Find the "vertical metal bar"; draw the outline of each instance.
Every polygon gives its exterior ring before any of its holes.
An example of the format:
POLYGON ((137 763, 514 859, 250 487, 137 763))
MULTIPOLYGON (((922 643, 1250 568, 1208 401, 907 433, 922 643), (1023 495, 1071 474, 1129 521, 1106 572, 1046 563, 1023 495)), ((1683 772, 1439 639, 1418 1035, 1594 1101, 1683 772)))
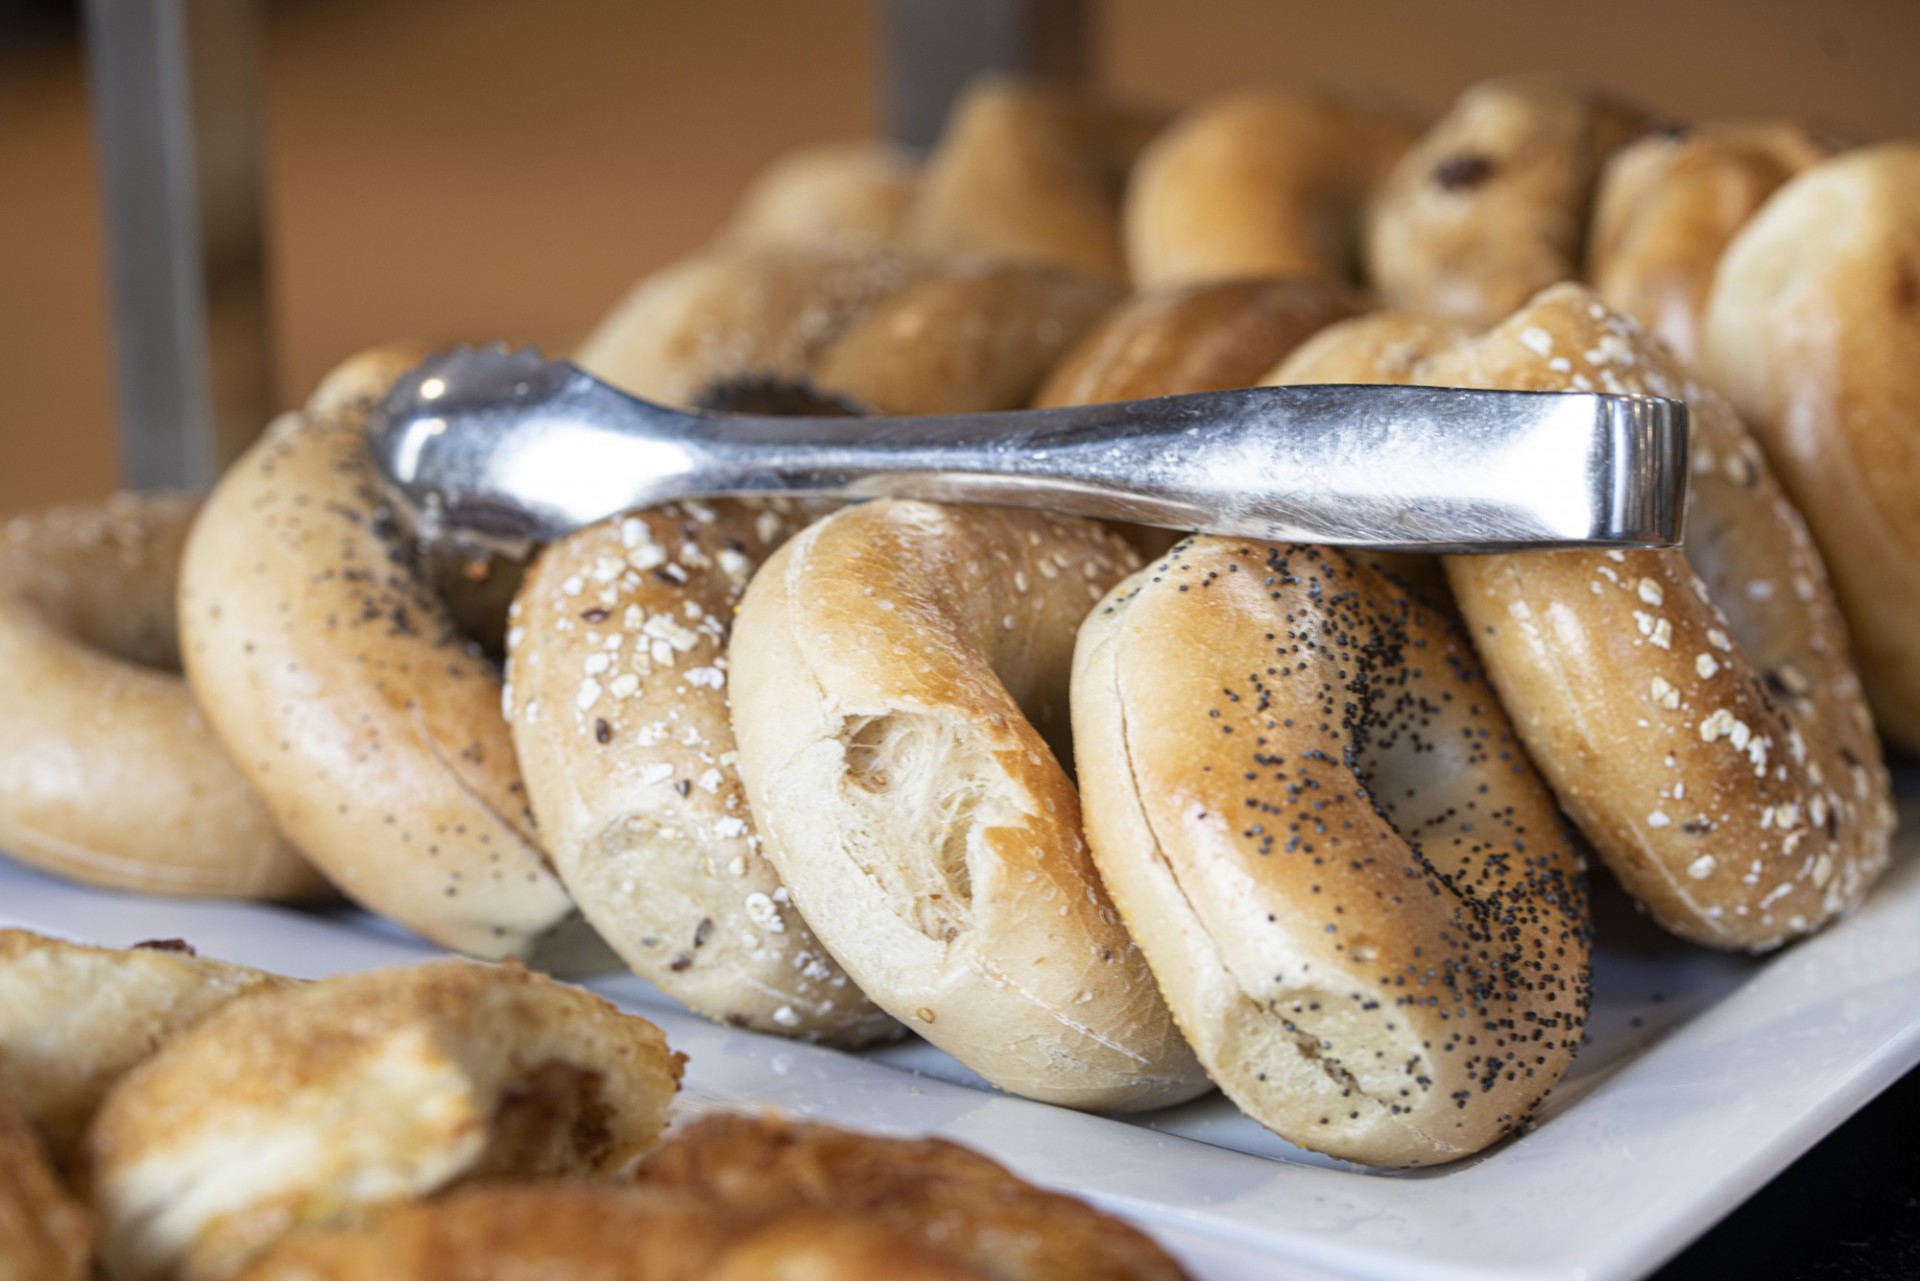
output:
POLYGON ((272 407, 259 170, 260 138, 256 0, 88 0, 86 7, 89 77, 110 259, 123 478, 134 487, 195 487, 205 484, 259 431, 272 407))
POLYGON ((1085 81, 1091 69, 1090 40, 1092 0, 886 0, 887 38, 883 41, 888 133, 899 142, 924 149, 936 140, 950 107, 969 80, 982 73, 1003 72, 1073 84, 1085 81))

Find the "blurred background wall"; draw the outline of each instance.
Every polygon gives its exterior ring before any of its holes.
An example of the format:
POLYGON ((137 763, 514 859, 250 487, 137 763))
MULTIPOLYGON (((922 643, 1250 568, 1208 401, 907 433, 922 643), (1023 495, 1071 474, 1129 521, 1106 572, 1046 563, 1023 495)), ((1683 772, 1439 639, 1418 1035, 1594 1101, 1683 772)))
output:
MULTIPOLYGON (((330 364, 358 347, 396 337, 530 340, 563 352, 633 280, 702 242, 753 171, 798 142, 871 133, 878 125, 881 34, 875 0, 274 0, 266 6, 269 212, 279 401, 295 404, 330 364)), ((1435 112, 1471 80, 1517 69, 1559 72, 1607 85, 1681 118, 1799 115, 1869 137, 1920 135, 1920 4, 1910 0, 1610 0, 1609 4, 1463 0, 1440 4, 1395 0, 1096 0, 1099 80, 1114 90, 1176 105, 1262 78, 1363 86, 1435 112)), ((107 492, 115 482, 100 223, 75 20, 68 5, 0 0, 0 514, 107 492)))

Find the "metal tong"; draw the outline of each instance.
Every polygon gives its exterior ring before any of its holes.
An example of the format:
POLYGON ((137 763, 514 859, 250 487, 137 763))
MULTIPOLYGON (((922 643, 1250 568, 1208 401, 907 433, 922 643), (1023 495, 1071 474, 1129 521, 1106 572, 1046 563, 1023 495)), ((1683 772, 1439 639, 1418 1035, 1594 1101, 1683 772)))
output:
POLYGON ((436 355, 399 380, 367 422, 372 457, 421 539, 511 557, 610 515, 679 500, 783 493, 858 499, 888 496, 1015 506, 1259 539, 1452 552, 1674 545, 1682 533, 1688 455, 1687 409, 1681 401, 1640 396, 1514 392, 1385 385, 1258 388, 1067 408, 927 417, 786 417, 686 412, 634 398, 566 362, 497 347, 436 355))

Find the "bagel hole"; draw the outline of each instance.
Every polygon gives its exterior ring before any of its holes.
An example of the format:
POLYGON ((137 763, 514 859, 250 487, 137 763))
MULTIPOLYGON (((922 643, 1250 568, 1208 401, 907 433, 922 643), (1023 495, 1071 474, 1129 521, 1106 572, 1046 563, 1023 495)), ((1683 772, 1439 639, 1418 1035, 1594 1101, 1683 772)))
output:
POLYGON ((848 847, 856 861, 883 888, 897 915, 934 941, 951 942, 971 926, 974 879, 970 853, 975 833, 986 830, 994 807, 982 780, 998 776, 994 761, 963 732, 933 716, 892 712, 882 716, 849 718, 838 735, 843 748, 846 796, 859 818, 848 847))
POLYGON ((496 1109, 487 1145, 467 1178, 538 1177, 585 1173, 597 1169, 613 1149, 612 1110, 604 1096, 605 1077, 600 1071, 552 1059, 538 1065, 507 1086, 496 1109))

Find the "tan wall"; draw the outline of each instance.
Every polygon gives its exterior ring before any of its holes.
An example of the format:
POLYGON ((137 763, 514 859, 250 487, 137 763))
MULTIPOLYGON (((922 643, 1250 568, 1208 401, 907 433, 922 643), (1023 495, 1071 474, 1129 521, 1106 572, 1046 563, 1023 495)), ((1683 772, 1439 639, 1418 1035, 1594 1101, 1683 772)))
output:
MULTIPOLYGON (((867 132, 876 116, 877 30, 869 0, 542 0, 308 0, 275 8, 269 30, 271 205, 282 400, 297 399, 332 361, 361 345, 407 334, 436 340, 507 337, 563 348, 634 278, 699 242, 755 167, 795 142, 867 132)), ((1455 0, 1446 3, 1105 0, 1099 59, 1112 86, 1177 103, 1244 81, 1271 78, 1365 85, 1435 111, 1464 83, 1506 70, 1537 69, 1589 77, 1684 117, 1797 113, 1877 136, 1920 132, 1920 6, 1903 0, 1795 3, 1455 0)), ((0 513, 105 492, 114 483, 98 228, 78 64, 69 52, 0 72, 0 513)))

